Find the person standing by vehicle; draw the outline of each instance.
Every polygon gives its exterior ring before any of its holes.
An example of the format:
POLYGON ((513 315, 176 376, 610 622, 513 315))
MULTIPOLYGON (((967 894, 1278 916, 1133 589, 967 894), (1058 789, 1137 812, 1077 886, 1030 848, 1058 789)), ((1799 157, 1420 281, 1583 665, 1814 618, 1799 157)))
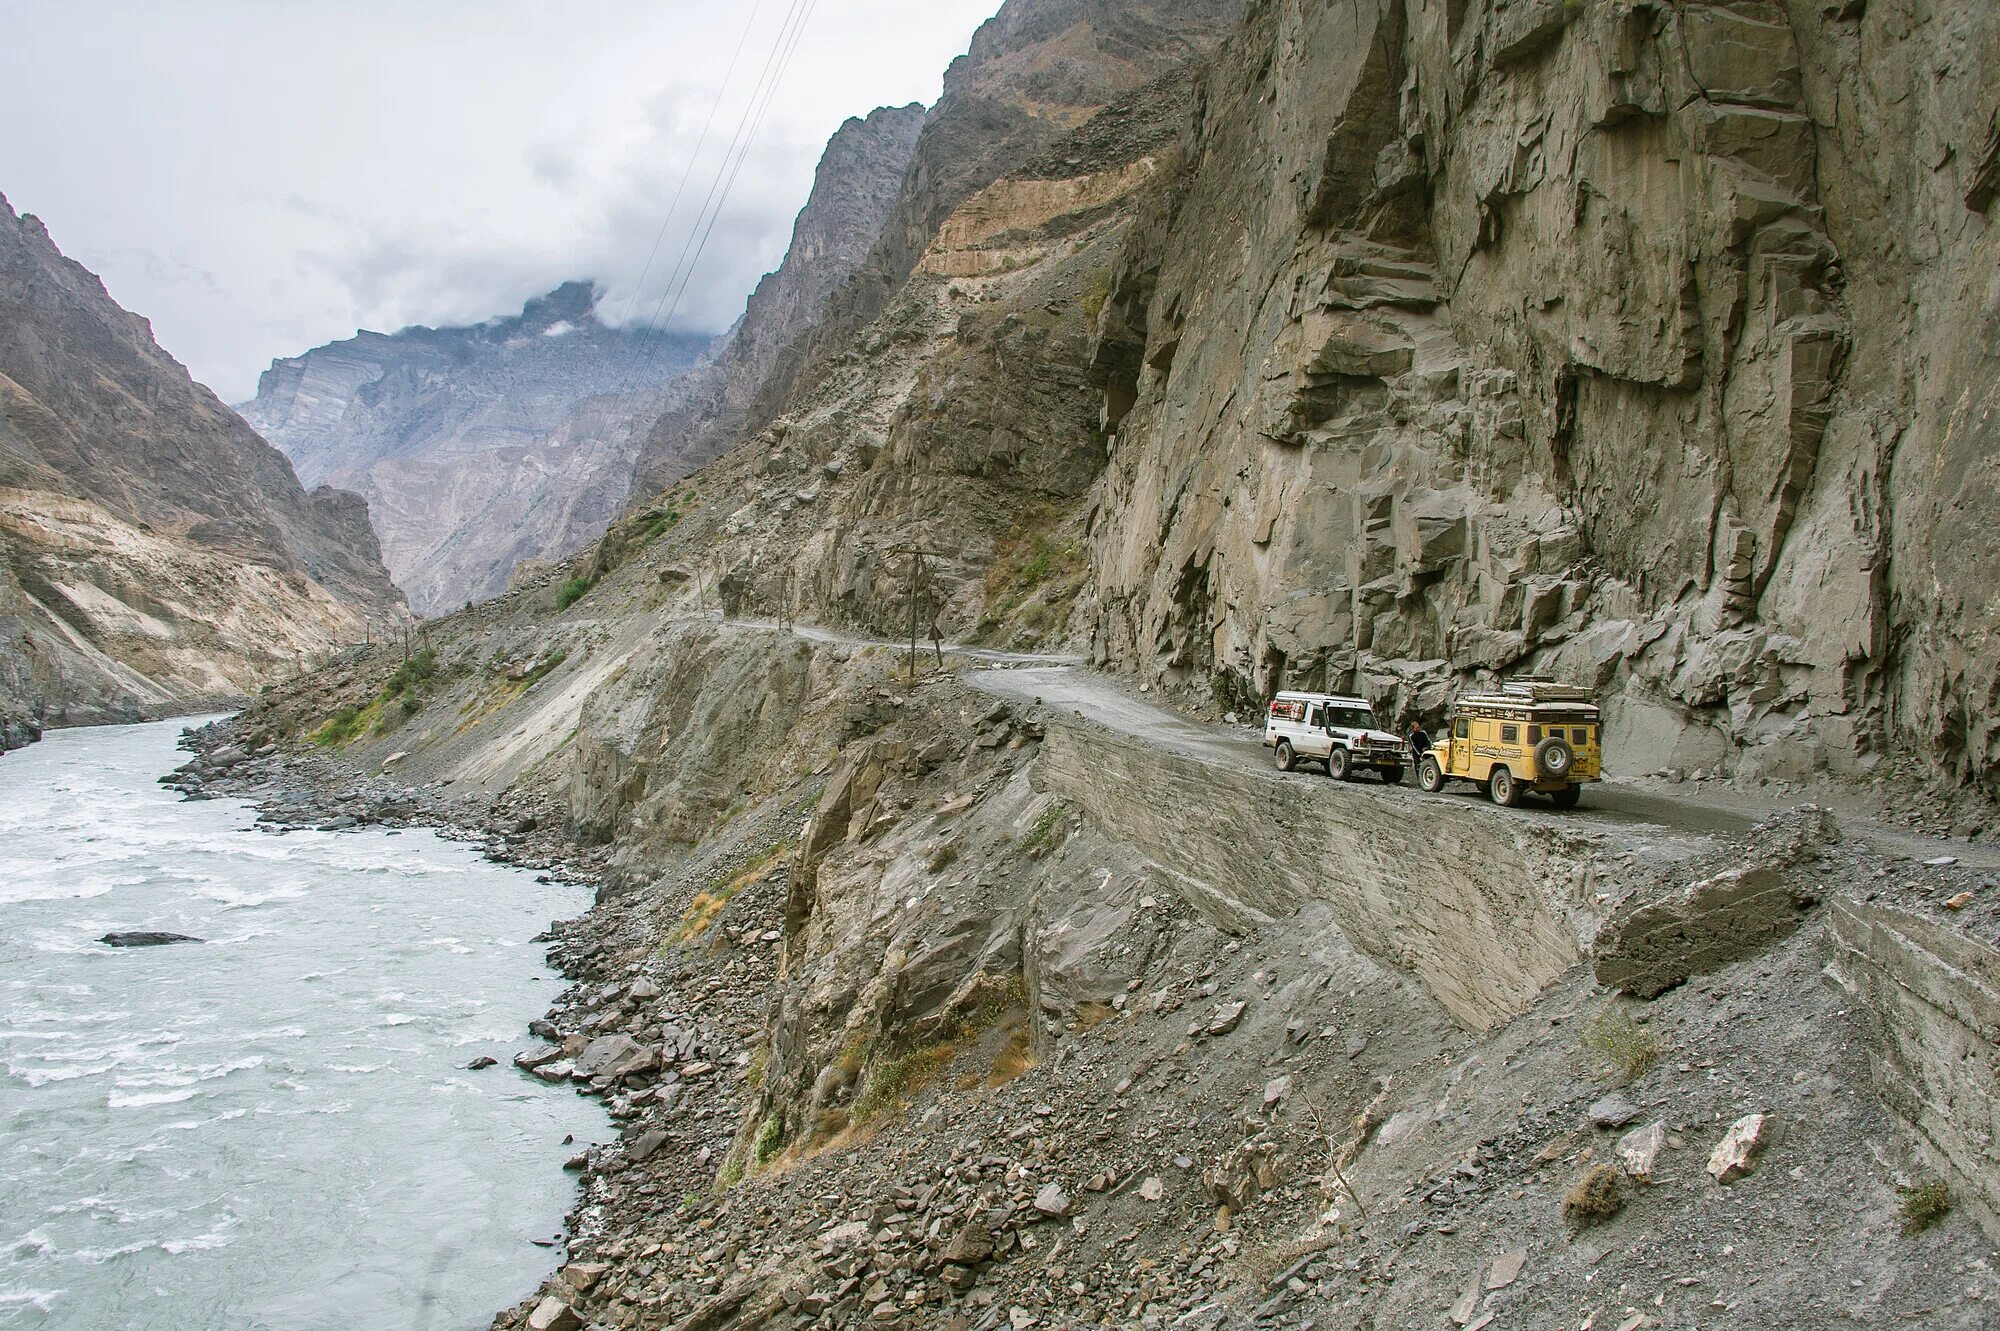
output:
POLYGON ((1412 720, 1407 737, 1407 741, 1411 754, 1411 765, 1413 770, 1421 771, 1422 759, 1431 747, 1430 737, 1419 720, 1412 720))

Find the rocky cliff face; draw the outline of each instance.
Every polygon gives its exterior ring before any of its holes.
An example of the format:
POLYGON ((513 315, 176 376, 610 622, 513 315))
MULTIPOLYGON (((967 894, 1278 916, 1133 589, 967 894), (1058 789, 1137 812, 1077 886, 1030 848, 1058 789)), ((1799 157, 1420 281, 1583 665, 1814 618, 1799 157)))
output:
POLYGON ((614 329, 598 320, 596 293, 589 283, 572 282, 528 303, 519 316, 468 327, 406 329, 394 334, 368 332, 274 363, 261 379, 257 399, 238 407, 244 418, 293 459, 302 477, 353 488, 367 497, 390 571, 421 613, 431 614, 498 593, 519 559, 562 557, 597 537, 626 500, 636 422, 656 414, 660 386, 691 364, 705 340, 644 329, 614 329))
POLYGON ((896 200, 926 111, 914 104, 848 120, 831 138, 817 169, 812 193, 797 219, 788 254, 779 269, 764 278, 750 297, 743 316, 705 360, 673 387, 672 401, 651 428, 634 472, 633 494, 649 495, 717 457, 746 431, 762 427, 790 389, 808 334, 830 295, 863 261, 896 200))
MULTIPOLYGON (((1435 713, 1456 687, 1502 674, 1556 674, 1603 690, 1619 767, 1726 770, 1746 777, 1865 773, 1903 757, 2000 791, 1993 605, 1979 591, 2000 549, 1979 518, 1992 494, 1994 105, 1981 77, 1996 19, 1924 6, 1401 4, 1257 5, 1191 92, 1169 72, 1026 156, 982 167, 971 195, 939 184, 924 145, 963 100, 935 111, 884 239, 814 334, 816 357, 779 415, 714 482, 770 488, 731 519, 746 544, 709 553, 741 598, 887 631, 906 615, 901 545, 929 548, 921 608, 950 631, 1076 641, 1096 663, 1196 699, 1244 706, 1282 686, 1359 687, 1399 714, 1435 713)), ((1020 145, 1019 118, 1000 117, 986 142, 1020 145)))
POLYGON ((1951 5, 1618 4, 1262 4, 1208 77, 1185 165, 1121 260, 1096 352, 1113 442, 1093 520, 1091 596, 1080 625, 1099 661, 1246 700, 1286 683, 1356 684, 1403 707, 1437 708, 1455 683, 1477 673, 1549 673, 1599 686, 1615 701, 1614 741, 1630 770, 1666 764, 1760 773, 1864 769, 1895 753, 1923 753, 1942 772, 2000 790, 1989 577, 2000 547, 1976 517, 1994 498, 1993 260, 1990 69, 2000 17, 1951 5))
POLYGON ((55 721, 95 719, 241 696, 332 647, 362 637, 364 615, 381 622, 405 612, 381 564, 364 503, 333 488, 303 491, 289 464, 154 343, 147 322, 115 305, 96 277, 63 257, 39 222, 0 202, 0 713, 15 710, 55 721))

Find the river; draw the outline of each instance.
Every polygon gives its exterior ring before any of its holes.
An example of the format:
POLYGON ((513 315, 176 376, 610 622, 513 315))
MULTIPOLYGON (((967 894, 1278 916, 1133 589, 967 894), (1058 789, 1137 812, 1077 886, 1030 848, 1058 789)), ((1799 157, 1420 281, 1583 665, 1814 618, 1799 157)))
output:
POLYGON ((597 1104, 519 1073, 506 1062, 562 986, 532 939, 553 919, 582 911, 589 894, 486 861, 473 848, 420 831, 260 832, 243 801, 184 802, 155 779, 178 763, 179 722, 51 733, 43 742, 0 759, 0 1328, 135 1329, 476 1328, 536 1287, 559 1255, 532 1242, 555 1237, 574 1192, 562 1161, 609 1130, 597 1104), (95 941, 108 931, 174 930, 205 942, 120 950, 95 941), (501 1059, 496 1068, 465 1070, 482 1053, 501 1059))

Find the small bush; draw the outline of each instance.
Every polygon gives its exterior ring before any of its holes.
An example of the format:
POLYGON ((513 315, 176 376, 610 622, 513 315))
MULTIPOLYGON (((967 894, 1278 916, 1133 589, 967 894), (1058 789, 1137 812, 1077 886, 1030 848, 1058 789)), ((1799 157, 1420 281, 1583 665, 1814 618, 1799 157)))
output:
POLYGON ((1657 1035, 1648 1027, 1640 1024, 1621 1008, 1610 1008, 1584 1030, 1581 1038, 1583 1047, 1603 1061, 1619 1085, 1628 1084, 1643 1075, 1656 1063, 1662 1051, 1657 1035))
POLYGON ((1940 1180, 1930 1180, 1902 1190, 1901 1215, 1901 1230, 1908 1237, 1924 1232, 1942 1221, 1952 1211, 1953 1201, 1947 1184, 1940 1180))
POLYGON ((587 576, 580 575, 565 582, 558 591, 556 599, 557 610, 565 610, 585 595, 594 585, 593 580, 587 576))
POLYGON ((1051 845, 1058 827, 1064 816, 1064 807, 1057 803, 1042 813, 1020 843, 1022 849, 1031 854, 1037 854, 1051 845))
POLYGON ((1623 1192, 1619 1171, 1613 1166, 1600 1163, 1591 1166, 1569 1189, 1561 1201, 1564 1218, 1575 1228, 1582 1229, 1606 1222, 1621 1211, 1624 1204, 1623 1192))
POLYGON ((563 664, 567 657, 567 650, 559 650, 542 660, 525 675, 520 682, 520 686, 523 691, 534 686, 563 664))
POLYGON ((337 747, 349 743, 359 735, 364 727, 361 709, 353 705, 344 705, 308 736, 310 742, 325 747, 337 747))
POLYGON ((763 1166, 776 1156, 783 1146, 783 1129, 778 1114, 772 1113, 764 1121, 757 1135, 754 1146, 755 1158, 758 1165, 763 1166))
POLYGON ((1102 268, 1093 273, 1083 297, 1082 307, 1088 323, 1095 325, 1112 290, 1112 274, 1110 268, 1102 268))

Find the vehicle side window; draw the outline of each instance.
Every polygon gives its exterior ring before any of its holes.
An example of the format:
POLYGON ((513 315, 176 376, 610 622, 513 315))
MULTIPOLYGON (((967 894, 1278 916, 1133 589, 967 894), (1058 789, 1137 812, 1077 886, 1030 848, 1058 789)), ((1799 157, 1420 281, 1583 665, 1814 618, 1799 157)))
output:
POLYGON ((1506 724, 1501 727, 1501 743, 1510 745, 1519 743, 1519 726, 1514 724, 1506 724))
MULTIPOLYGON (((1539 743, 1542 738, 1542 727, 1538 725, 1530 725, 1528 729, 1528 744, 1533 745, 1539 743)), ((1553 733, 1558 737, 1562 734, 1560 730, 1553 733)))
POLYGON ((1461 717, 1454 722, 1453 734, 1455 738, 1464 739, 1468 737, 1469 729, 1469 722, 1461 717))

